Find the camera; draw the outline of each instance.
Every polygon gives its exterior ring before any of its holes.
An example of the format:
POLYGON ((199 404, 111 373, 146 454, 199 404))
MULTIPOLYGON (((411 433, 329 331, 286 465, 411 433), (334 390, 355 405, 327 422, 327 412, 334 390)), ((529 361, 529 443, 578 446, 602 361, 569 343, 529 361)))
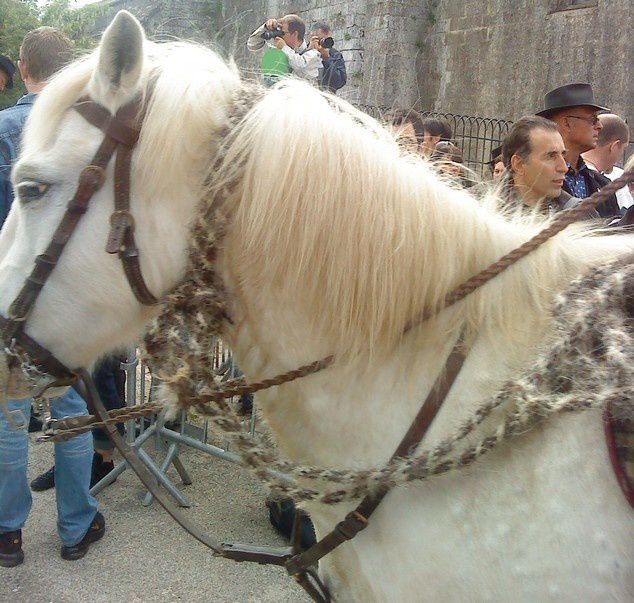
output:
POLYGON ((327 49, 331 49, 334 45, 334 41, 332 37, 327 37, 323 38, 319 38, 319 45, 323 48, 327 49))
POLYGON ((265 40, 270 40, 278 37, 282 37, 286 34, 285 33, 279 26, 271 30, 267 29, 262 33, 262 38, 265 40))

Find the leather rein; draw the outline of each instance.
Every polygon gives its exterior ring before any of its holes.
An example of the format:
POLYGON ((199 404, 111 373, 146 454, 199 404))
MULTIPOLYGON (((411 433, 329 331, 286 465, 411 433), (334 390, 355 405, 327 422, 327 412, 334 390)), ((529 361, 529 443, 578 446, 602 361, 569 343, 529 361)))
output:
MULTIPOLYGON (((89 410, 103 421, 109 418, 90 375, 85 369, 70 370, 43 346, 26 334, 24 329, 38 298, 95 194, 105 183, 107 165, 115 154, 114 181, 114 210, 110 218, 110 228, 105 251, 110 254, 117 254, 134 295, 142 305, 154 305, 158 300, 149 290, 143 278, 134 233, 135 224, 130 208, 131 160, 133 151, 138 141, 147 106, 140 97, 122 107, 113 116, 105 107, 84 96, 72 106, 83 118, 103 132, 104 137, 90 164, 82 170, 77 188, 46 250, 36 257, 34 267, 9 309, 6 317, 0 315, 0 334, 10 357, 10 368, 23 357, 31 371, 56 378, 48 387, 75 384, 87 403, 89 410)), ((105 426, 117 449, 160 504, 188 533, 211 549, 217 555, 235 560, 285 566, 287 570, 314 601, 327 603, 332 600, 328 590, 317 574, 314 566, 320 559, 367 527, 371 515, 390 490, 384 489, 366 498, 327 535, 308 550, 301 553, 299 542, 301 510, 296 515, 291 547, 275 547, 220 543, 203 531, 181 512, 157 486, 154 478, 112 424, 105 426)), ((405 456, 420 443, 457 376, 464 360, 459 341, 450 354, 447 364, 392 457, 405 456)))
MULTIPOLYGON (((72 107, 89 122, 103 132, 104 138, 89 165, 82 170, 77 188, 47 249, 36 258, 34 268, 8 311, 8 317, 0 316, 0 335, 14 364, 21 356, 26 358, 27 366, 56 379, 50 386, 77 384, 91 412, 105 422, 108 416, 90 375, 83 369, 71 371, 52 354, 25 333, 24 328, 42 289, 55 267, 93 196, 104 185, 107 166, 115 153, 114 184, 115 209, 110 218, 111 225, 106 247, 108 253, 118 255, 131 288, 138 301, 144 305, 153 305, 158 301, 147 287, 141 272, 138 249, 134 237, 134 221, 130 208, 130 178, 132 153, 138 141, 147 105, 140 97, 119 109, 115 115, 86 96, 72 107)), ((118 450, 163 508, 192 536, 221 556, 235 560, 284 566, 314 601, 328 603, 333 599, 313 567, 320 559, 367 527, 371 516, 390 490, 384 488, 366 497, 327 535, 306 551, 300 552, 299 529, 300 511, 296 515, 291 547, 282 548, 220 543, 203 531, 177 509, 157 485, 154 478, 111 423, 104 425, 118 450)), ((391 458, 405 457, 421 442, 460 372, 465 356, 460 338, 450 354, 433 387, 391 458)), ((546 231, 512 252, 456 289, 445 301, 444 308, 454 303, 528 253, 576 219, 586 207, 597 205, 601 198, 597 193, 569 211, 546 231)), ((602 190, 602 197, 616 190, 617 182, 602 190)), ((323 369, 330 364, 329 360, 318 363, 323 369)), ((406 327, 407 331, 426 315, 406 327)))

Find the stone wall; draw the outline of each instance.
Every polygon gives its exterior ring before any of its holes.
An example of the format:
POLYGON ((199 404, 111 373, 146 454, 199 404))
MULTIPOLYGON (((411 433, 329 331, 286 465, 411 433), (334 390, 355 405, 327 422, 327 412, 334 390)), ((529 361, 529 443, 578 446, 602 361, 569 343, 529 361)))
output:
POLYGON ((571 81, 592 81, 597 99, 634 123, 634 46, 630 37, 634 27, 633 0, 295 0, 189 0, 181 3, 174 0, 108 0, 109 14, 124 6, 140 17, 150 34, 160 38, 174 36, 212 43, 227 56, 232 56, 245 73, 258 74, 260 55, 246 51, 245 38, 268 17, 297 12, 310 24, 322 19, 332 24, 336 45, 345 55, 349 82, 340 95, 355 103, 390 107, 413 107, 463 114, 513 119, 540 108, 545 91, 571 81))
POLYGON ((447 111, 515 119, 540 108, 546 90, 575 81, 592 82, 597 102, 628 118, 634 124, 634 48, 631 37, 634 26, 634 12, 631 0, 474 0, 438 0, 430 2, 432 15, 422 36, 424 50, 417 64, 417 79, 423 106, 447 111))

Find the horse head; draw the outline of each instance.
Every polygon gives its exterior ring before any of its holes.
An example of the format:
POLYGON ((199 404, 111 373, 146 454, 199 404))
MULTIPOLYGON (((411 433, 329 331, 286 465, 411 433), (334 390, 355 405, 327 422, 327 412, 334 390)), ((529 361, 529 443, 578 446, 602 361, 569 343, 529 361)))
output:
MULTIPOLYGON (((25 334, 70 369, 89 366, 103 353, 136 341, 156 309, 140 302, 128 282, 117 253, 120 240, 111 249, 115 214, 115 188, 123 186, 115 179, 115 163, 129 149, 129 210, 124 228, 133 232, 141 276, 149 292, 158 299, 183 277, 187 258, 189 224, 205 183, 205 171, 216 147, 216 134, 226 119, 227 105, 240 84, 238 74, 207 49, 179 44, 156 45, 146 40, 138 20, 122 10, 104 33, 97 51, 62 70, 39 95, 26 125, 20 157, 11 172, 16 198, 0 238, 0 316, 14 318, 16 302, 40 255, 47 255, 52 239, 66 239, 64 248, 35 300, 18 319, 25 334), (90 183, 92 193, 75 228, 57 235, 72 198, 75 206, 86 183, 86 167, 96 162, 113 135, 117 146, 101 168, 92 171, 98 181, 90 183)), ((11 385, 10 396, 28 395, 27 388, 11 385)))

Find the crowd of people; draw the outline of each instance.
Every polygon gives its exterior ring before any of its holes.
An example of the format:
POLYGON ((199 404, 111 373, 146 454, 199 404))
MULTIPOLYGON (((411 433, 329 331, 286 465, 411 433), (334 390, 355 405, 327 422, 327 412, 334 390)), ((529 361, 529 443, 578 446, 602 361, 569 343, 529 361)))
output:
MULTIPOLYGON (((595 102, 591 84, 572 83, 546 93, 543 108, 516 121, 500 146, 491 150, 490 173, 507 205, 550 214, 575 205, 623 173, 620 167, 630 135, 626 121, 595 102)), ((56 488, 59 536, 62 542, 61 556, 69 560, 83 558, 91 544, 105 533, 105 521, 89 488, 113 469, 112 444, 104 433, 86 434, 55 445, 55 467, 27 483, 27 430, 12 431, 5 414, 0 413, 0 566, 13 567, 23 562, 22 531, 32 504, 31 492, 56 488)), ((315 24, 306 40, 306 24, 297 14, 268 19, 248 37, 247 46, 251 51, 262 51, 262 78, 267 87, 290 73, 334 94, 347 83, 344 57, 335 47, 330 26, 323 22, 315 24)), ((11 88, 18 72, 28 92, 16 104, 0 113, 0 228, 9 213, 14 194, 10 181, 10 169, 18 155, 21 133, 34 101, 53 74, 69 61, 73 44, 55 28, 41 27, 25 36, 16 67, 8 57, 0 56, 0 91, 11 88)), ((466 169, 463 154, 447 122, 438 118, 422 119, 416 111, 395 111, 389 125, 405 152, 417 154, 429 161, 446 178, 479 194, 472 173, 466 169)), ((634 223, 634 202, 631 191, 625 186, 588 214, 587 218, 623 225, 634 223)), ((125 403, 118 358, 105 360, 96 370, 95 379, 107 408, 119 408, 125 403)), ((73 388, 50 403, 53 417, 87 414, 86 403, 73 388)), ((296 509, 291 500, 268 500, 272 523, 288 536, 296 509)), ((30 400, 10 400, 9 409, 21 412, 27 423, 32 415, 30 400)), ((305 548, 314 542, 314 532, 308 518, 302 518, 302 543, 305 548)), ((245 410, 251 411, 251 399, 240 401, 245 410)), ((39 427, 31 420, 31 429, 39 427)))
MULTIPOLYGON (((547 93, 544 98, 544 108, 532 115, 524 116, 514 123, 501 145, 491 150, 491 158, 488 163, 491 180, 498 183, 497 189, 508 208, 526 208, 550 214, 572 207, 622 174, 624 170, 617 165, 623 162, 624 153, 630 140, 629 127, 624 119, 595 103, 592 87, 586 83, 574 83, 559 87, 547 93)), ((463 154, 452 138, 451 128, 447 122, 433 118, 422 119, 416 111, 396 111, 389 123, 398 142, 406 151, 416 153, 430 160, 439 172, 467 189, 478 183, 478 176, 465 168, 463 154), (436 144, 430 152, 430 141, 436 144)), ((605 219, 609 224, 628 225, 634 221, 634 209, 627 211, 634 203, 631 187, 624 186, 587 215, 588 219, 605 219)), ((475 186, 474 193, 491 190, 490 186, 475 186)))

